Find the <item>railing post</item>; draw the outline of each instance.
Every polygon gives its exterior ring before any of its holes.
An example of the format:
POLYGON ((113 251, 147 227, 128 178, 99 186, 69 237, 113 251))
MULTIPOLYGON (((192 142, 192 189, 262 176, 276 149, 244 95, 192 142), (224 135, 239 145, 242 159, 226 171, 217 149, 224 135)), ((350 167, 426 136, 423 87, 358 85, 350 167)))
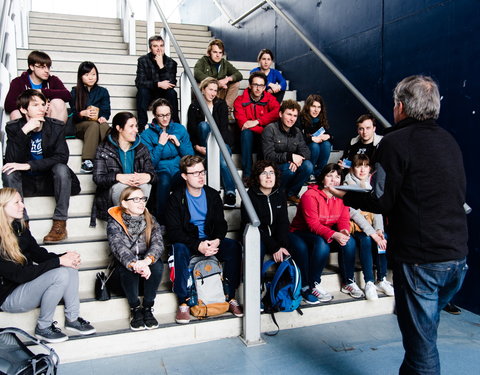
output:
POLYGON ((207 177, 208 185, 216 190, 220 190, 221 186, 220 173, 220 152, 219 147, 212 133, 209 133, 207 140, 207 177))
POLYGON ((248 223, 243 234, 244 252, 244 305, 243 332, 241 338, 245 345, 250 346, 260 345, 265 343, 261 336, 260 295, 260 271, 261 267, 260 262, 260 234, 258 228, 248 223))
POLYGON ((188 109, 191 102, 192 90, 191 84, 185 72, 181 73, 179 82, 180 88, 180 103, 181 119, 181 123, 186 126, 187 120, 188 109))
POLYGON ((154 35, 156 35, 155 26, 154 9, 153 5, 152 0, 147 0, 146 4, 147 6, 147 10, 146 8, 147 14, 147 33, 146 37, 147 41, 147 52, 149 49, 148 42, 148 38, 149 38, 154 35))
POLYGON ((129 35, 129 55, 136 55, 136 23, 135 16, 133 12, 130 13, 130 9, 129 11, 129 17, 128 21, 129 25, 128 29, 129 35))

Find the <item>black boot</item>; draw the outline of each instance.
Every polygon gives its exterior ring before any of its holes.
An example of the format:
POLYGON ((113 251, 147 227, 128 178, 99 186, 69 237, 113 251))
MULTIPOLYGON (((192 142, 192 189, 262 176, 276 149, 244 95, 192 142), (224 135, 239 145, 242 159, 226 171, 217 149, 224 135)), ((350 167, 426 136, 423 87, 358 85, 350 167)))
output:
POLYGON ((131 309, 131 314, 132 318, 130 324, 130 328, 135 331, 145 329, 145 327, 144 316, 142 307, 139 304, 139 306, 132 308, 131 309))

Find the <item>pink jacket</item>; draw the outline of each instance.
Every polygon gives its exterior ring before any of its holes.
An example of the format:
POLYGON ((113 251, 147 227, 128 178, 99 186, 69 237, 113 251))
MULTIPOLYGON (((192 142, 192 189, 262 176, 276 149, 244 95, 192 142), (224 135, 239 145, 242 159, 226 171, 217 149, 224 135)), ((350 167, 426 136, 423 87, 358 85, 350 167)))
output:
POLYGON ((342 199, 334 197, 328 198, 326 194, 321 190, 318 185, 310 185, 302 197, 295 216, 290 226, 290 232, 301 231, 309 231, 321 236, 328 242, 332 242, 332 237, 335 232, 332 228, 335 226, 337 231, 344 229, 350 231, 350 220, 349 207, 344 205, 342 199))

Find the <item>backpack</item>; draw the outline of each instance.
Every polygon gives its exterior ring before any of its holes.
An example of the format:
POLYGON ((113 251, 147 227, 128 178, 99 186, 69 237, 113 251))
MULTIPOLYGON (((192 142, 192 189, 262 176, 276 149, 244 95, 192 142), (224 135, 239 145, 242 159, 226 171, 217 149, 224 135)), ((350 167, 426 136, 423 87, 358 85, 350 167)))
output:
POLYGON ((226 301, 224 289, 221 264, 216 257, 212 256, 206 257, 203 256, 199 257, 193 257, 190 262, 189 269, 191 273, 187 286, 190 290, 190 299, 186 302, 190 307, 191 314, 196 317, 201 319, 222 314, 228 311, 230 305, 226 301))
POLYGON ((20 329, 11 327, 0 328, 0 374, 31 375, 39 374, 50 375, 56 374, 59 358, 54 350, 41 342, 41 341, 20 329), (33 354, 19 338, 18 335, 25 337, 48 352, 48 354, 33 354))
POLYGON ((277 327, 276 333, 266 335, 275 336, 279 331, 279 327, 274 315, 275 312, 289 312, 296 311, 303 316, 300 306, 302 301, 301 290, 301 274, 293 259, 289 257, 280 263, 271 281, 266 281, 266 274, 269 268, 275 264, 275 261, 271 260, 265 262, 262 268, 262 289, 265 294, 262 300, 265 306, 265 310, 271 313, 272 319, 277 327))

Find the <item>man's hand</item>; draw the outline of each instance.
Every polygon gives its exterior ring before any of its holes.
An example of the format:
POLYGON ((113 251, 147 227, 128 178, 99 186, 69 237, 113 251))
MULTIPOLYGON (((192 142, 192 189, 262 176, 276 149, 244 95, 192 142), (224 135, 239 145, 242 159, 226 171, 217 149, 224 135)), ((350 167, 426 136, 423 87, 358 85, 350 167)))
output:
POLYGON ((32 131, 37 131, 41 130, 44 121, 45 121, 44 117, 41 117, 37 118, 32 118, 22 127, 22 131, 26 134, 30 133, 32 131))
POLYGON ((296 154, 292 154, 292 159, 293 163, 295 163, 297 167, 300 167, 302 164, 305 158, 303 156, 296 154))
POLYGON ((220 80, 218 80, 219 86, 221 88, 226 89, 227 87, 228 82, 232 81, 233 79, 229 76, 226 77, 220 80))
POLYGON ((346 193, 346 191, 339 190, 334 188, 335 187, 329 186, 327 187, 326 187, 329 192, 336 197, 341 198, 343 198, 346 193))
POLYGON ((162 69, 164 68, 163 57, 163 55, 159 54, 154 56, 154 60, 155 60, 159 68, 162 69))
POLYGON ((298 167, 294 162, 289 162, 289 170, 293 172, 297 172, 296 171, 298 167))
POLYGON ((243 125, 241 130, 249 129, 255 127, 255 126, 259 125, 259 121, 257 120, 247 120, 243 125))
POLYGON ((202 241, 199 245, 198 249, 200 253, 204 254, 206 256, 210 256, 215 255, 218 251, 218 249, 220 242, 219 238, 214 240, 208 240, 202 241))
POLYGON ((8 175, 15 171, 26 171, 31 169, 31 166, 27 163, 17 163, 13 162, 11 163, 7 163, 3 166, 2 171, 8 175))
POLYGON ((166 90, 170 89, 175 87, 175 85, 168 80, 164 80, 157 83, 158 88, 160 88, 166 90))

